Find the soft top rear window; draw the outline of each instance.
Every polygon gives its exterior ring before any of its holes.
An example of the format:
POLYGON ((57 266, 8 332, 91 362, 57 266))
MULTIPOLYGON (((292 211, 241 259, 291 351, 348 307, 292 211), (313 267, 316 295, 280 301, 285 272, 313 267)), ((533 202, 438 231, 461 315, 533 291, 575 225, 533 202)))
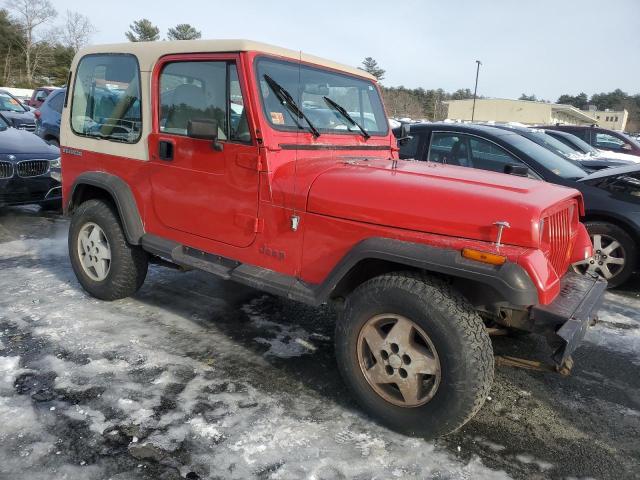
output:
POLYGON ((83 136, 125 143, 135 143, 140 139, 142 126, 139 64, 135 56, 128 54, 91 54, 81 59, 76 72, 71 107, 71 126, 74 133, 83 136))

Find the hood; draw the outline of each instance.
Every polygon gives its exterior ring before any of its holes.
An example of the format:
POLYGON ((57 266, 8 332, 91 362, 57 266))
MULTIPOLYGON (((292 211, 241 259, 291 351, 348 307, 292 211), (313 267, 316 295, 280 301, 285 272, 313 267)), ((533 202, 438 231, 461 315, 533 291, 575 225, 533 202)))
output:
POLYGON ((622 175, 627 175, 635 173, 640 173, 640 165, 636 164, 621 166, 599 170, 584 177, 578 180, 580 182, 585 182, 598 179, 602 179, 610 177, 614 177, 622 175))
POLYGON ((8 128, 4 130, 0 130, 0 155, 15 155, 30 154, 45 155, 49 156, 54 155, 59 155, 59 150, 45 142, 44 140, 32 133, 14 128, 8 128))
POLYGON ((20 125, 25 123, 30 124, 35 123, 35 115, 30 111, 21 112, 5 111, 0 111, 0 115, 2 115, 10 124, 15 125, 20 125))
POLYGON ((636 163, 640 163, 640 156, 633 155, 620 152, 608 151, 603 150, 599 150, 599 154, 596 158, 603 160, 609 159, 616 160, 623 160, 632 162, 636 163))
POLYGON ((309 212, 361 222, 410 230, 494 242, 497 234, 496 222, 507 221, 511 226, 503 232, 502 241, 507 244, 536 248, 539 244, 539 223, 547 212, 558 205, 578 202, 580 209, 582 205, 580 193, 576 190, 522 177, 434 163, 384 160, 356 160, 345 162, 320 174, 310 187, 307 208, 309 212))

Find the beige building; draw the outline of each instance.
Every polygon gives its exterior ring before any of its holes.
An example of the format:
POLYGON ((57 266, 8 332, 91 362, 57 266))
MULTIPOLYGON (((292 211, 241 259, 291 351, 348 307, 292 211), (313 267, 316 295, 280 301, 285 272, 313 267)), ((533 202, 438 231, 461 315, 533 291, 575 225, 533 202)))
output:
POLYGON ((588 113, 596 118, 597 124, 601 127, 619 131, 624 131, 626 127, 628 119, 628 112, 626 109, 621 111, 615 111, 607 110, 601 111, 589 108, 588 113))
MULTIPOLYGON (((562 124, 589 125, 597 123, 596 118, 589 112, 580 110, 570 105, 556 104, 541 102, 504 99, 476 99, 474 121, 516 122, 529 125, 538 125, 562 123, 562 124)), ((456 121, 470 121, 472 116, 473 100, 454 100, 445 102, 448 106, 448 119, 456 121)))

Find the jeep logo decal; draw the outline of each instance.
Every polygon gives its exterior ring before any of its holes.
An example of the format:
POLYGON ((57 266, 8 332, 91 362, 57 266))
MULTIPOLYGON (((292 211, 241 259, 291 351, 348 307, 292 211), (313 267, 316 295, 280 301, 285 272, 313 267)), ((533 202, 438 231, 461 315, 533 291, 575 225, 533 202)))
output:
POLYGON ((262 245, 259 250, 260 253, 274 258, 280 261, 284 261, 285 257, 285 252, 283 251, 276 250, 271 248, 266 245, 262 245))

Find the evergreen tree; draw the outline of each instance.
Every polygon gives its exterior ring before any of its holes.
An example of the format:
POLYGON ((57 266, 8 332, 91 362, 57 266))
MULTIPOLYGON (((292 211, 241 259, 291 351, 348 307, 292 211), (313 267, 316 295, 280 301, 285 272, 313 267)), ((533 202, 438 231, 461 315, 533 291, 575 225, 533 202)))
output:
POLYGON ((196 30, 197 29, 189 24, 179 24, 174 27, 169 29, 167 35, 167 40, 191 40, 200 39, 202 35, 200 31, 196 30))
POLYGON ((130 31, 124 33, 128 40, 132 42, 157 41, 160 37, 159 28, 154 25, 149 19, 142 19, 133 22, 130 26, 130 31))
POLYGON ((379 66, 376 60, 371 57, 367 57, 362 61, 363 67, 362 69, 366 71, 375 77, 379 81, 384 80, 384 75, 386 71, 379 66))

